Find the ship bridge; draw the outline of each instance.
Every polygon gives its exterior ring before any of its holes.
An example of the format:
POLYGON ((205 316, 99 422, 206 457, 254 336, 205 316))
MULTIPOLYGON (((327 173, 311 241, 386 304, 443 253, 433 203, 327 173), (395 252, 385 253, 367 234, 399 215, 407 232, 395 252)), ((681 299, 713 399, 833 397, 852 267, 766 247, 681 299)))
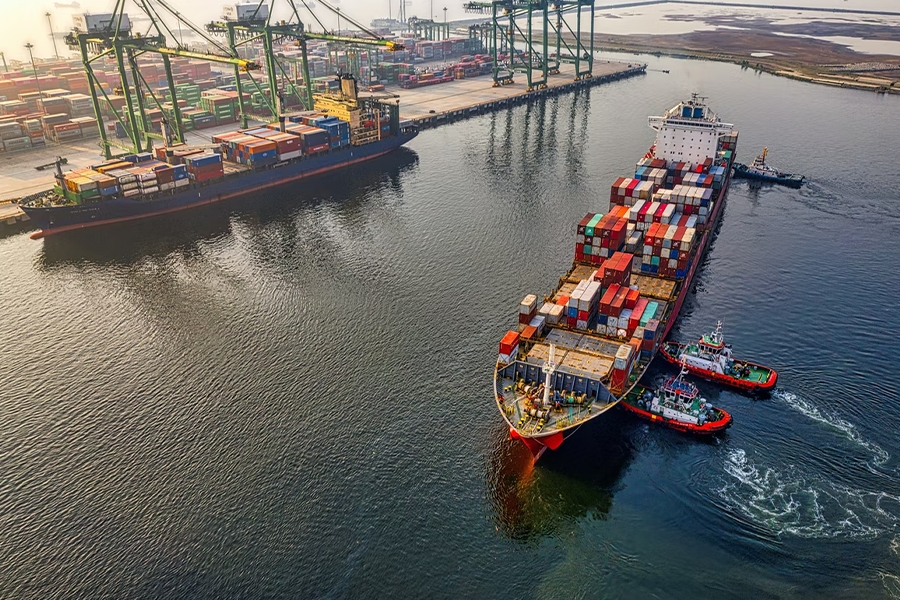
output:
POLYGON ((666 112, 663 116, 652 116, 648 118, 649 126, 657 132, 655 156, 668 161, 700 163, 709 158, 715 158, 718 147, 719 137, 731 134, 734 128, 733 124, 722 122, 714 112, 709 109, 700 97, 695 94, 690 101, 682 102, 666 112))

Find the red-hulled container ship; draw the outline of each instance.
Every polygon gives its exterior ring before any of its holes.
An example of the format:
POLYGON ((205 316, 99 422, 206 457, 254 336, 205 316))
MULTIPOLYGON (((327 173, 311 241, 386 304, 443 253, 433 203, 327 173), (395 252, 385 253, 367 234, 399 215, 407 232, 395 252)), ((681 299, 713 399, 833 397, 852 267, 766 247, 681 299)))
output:
POLYGON ((504 335, 494 373, 495 402, 513 437, 524 442, 536 460, 548 449, 556 449, 583 424, 613 408, 636 386, 675 322, 721 216, 731 175, 738 133, 732 124, 724 122, 696 95, 659 116, 649 118, 650 127, 658 133, 650 150, 636 165, 634 177, 620 178, 612 185, 608 212, 587 214, 577 225, 574 262, 554 290, 541 301, 534 295, 527 296, 519 305, 518 328, 504 335))

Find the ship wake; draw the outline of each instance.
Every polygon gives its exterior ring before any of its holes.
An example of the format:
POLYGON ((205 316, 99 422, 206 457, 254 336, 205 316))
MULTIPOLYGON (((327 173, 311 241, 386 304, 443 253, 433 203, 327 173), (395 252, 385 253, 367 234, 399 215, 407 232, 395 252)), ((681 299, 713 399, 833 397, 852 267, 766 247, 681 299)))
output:
POLYGON ((900 522, 900 497, 883 491, 868 491, 854 488, 829 481, 791 465, 781 469, 759 465, 742 449, 734 449, 728 452, 724 468, 730 478, 718 491, 719 496, 737 513, 767 528, 777 536, 792 535, 804 538, 837 538, 872 539, 884 534, 896 531, 900 522))
POLYGON ((773 394, 774 398, 783 402, 796 411, 817 422, 825 425, 841 434, 845 438, 861 448, 872 454, 872 458, 866 463, 869 470, 876 474, 883 474, 878 469, 886 464, 890 458, 890 454, 877 444, 864 438, 853 424, 833 414, 820 409, 806 399, 790 391, 776 390, 773 394))

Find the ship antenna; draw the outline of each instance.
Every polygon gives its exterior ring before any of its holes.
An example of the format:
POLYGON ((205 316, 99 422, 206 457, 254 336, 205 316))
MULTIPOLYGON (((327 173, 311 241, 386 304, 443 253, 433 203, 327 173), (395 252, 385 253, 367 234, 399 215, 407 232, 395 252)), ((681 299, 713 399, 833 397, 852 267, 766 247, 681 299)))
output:
POLYGON ((717 321, 717 326, 715 331, 713 335, 713 338, 716 344, 720 344, 723 340, 723 335, 722 328, 723 324, 721 320, 717 321))
POLYGON ((542 369, 545 374, 545 378, 543 400, 543 407, 549 406, 549 401, 551 384, 551 380, 557 366, 554 362, 555 346, 551 343, 550 348, 549 357, 542 369))

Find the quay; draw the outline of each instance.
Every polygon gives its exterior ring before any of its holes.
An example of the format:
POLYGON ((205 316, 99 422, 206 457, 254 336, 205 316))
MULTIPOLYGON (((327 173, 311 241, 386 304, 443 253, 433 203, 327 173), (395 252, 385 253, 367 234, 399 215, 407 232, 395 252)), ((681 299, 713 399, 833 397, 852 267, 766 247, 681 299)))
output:
POLYGON ((421 128, 434 127, 472 116, 532 101, 538 98, 553 96, 646 73, 646 64, 603 61, 595 61, 593 65, 593 77, 574 82, 574 66, 566 64, 561 65, 560 74, 549 76, 547 88, 527 92, 524 76, 520 75, 514 84, 493 87, 490 76, 482 76, 413 89, 388 88, 400 101, 401 118, 410 119, 421 128))

